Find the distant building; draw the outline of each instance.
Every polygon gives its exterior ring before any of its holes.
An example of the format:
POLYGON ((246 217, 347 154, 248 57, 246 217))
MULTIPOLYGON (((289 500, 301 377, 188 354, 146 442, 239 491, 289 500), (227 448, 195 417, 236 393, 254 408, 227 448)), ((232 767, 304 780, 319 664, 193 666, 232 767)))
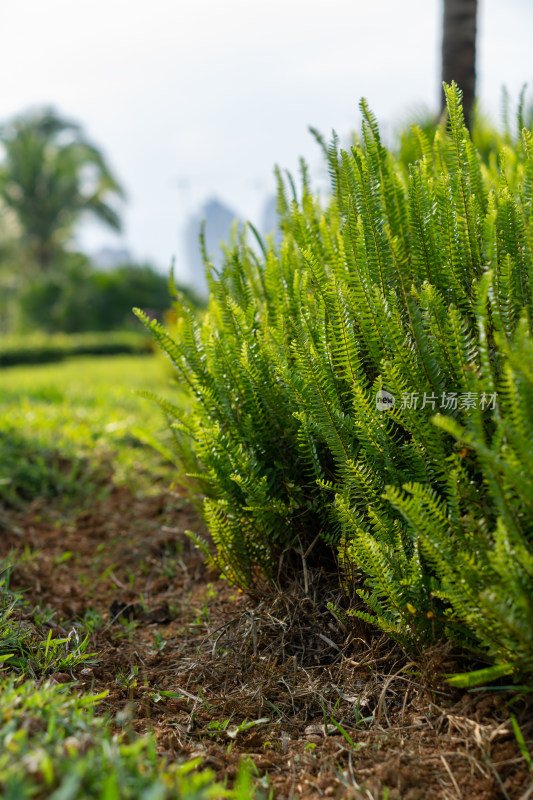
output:
POLYGON ((278 226, 277 207, 277 200, 275 195, 271 195, 266 201, 264 205, 261 220, 261 234, 268 235, 276 232, 278 226))
POLYGON ((202 207, 198 213, 190 217, 185 230, 185 244, 188 270, 191 287, 200 295, 204 297, 207 293, 207 285, 200 247, 200 235, 202 224, 205 219, 205 237, 206 249, 212 263, 217 269, 222 266, 224 256, 220 245, 229 241, 232 227, 238 215, 217 199, 212 197, 202 207))
POLYGON ((263 210, 261 220, 261 233, 265 236, 273 234, 275 243, 279 245, 283 239, 282 234, 279 228, 279 219, 277 211, 277 199, 275 195, 271 195, 266 201, 263 210))
POLYGON ((128 265, 133 263, 133 258, 131 252, 125 248, 116 248, 104 247, 91 256, 91 263, 97 268, 103 270, 113 269, 115 267, 128 265))

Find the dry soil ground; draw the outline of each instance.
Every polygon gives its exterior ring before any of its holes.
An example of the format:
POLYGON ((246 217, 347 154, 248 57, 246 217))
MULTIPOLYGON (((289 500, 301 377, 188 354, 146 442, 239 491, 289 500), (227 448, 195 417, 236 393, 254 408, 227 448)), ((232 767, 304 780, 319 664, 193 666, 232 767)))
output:
MULTIPOLYGON (((251 599, 220 580, 218 571, 208 568, 183 532, 199 526, 192 509, 173 494, 139 500, 126 489, 114 488, 107 497, 69 520, 57 518, 36 503, 24 514, 13 515, 0 544, 1 558, 13 550, 22 558, 13 575, 12 587, 27 591, 27 622, 49 625, 57 636, 65 634, 81 619, 93 626, 90 649, 98 654, 96 663, 73 674, 54 674, 58 682, 76 681, 88 691, 110 690, 103 706, 115 716, 117 725, 130 725, 137 731, 154 730, 161 754, 172 760, 201 755, 220 777, 235 775, 239 761, 247 757, 253 764, 259 787, 275 798, 335 798, 463 800, 533 799, 531 777, 510 725, 507 693, 463 693, 451 689, 438 675, 457 666, 441 649, 411 663, 405 653, 362 627, 343 628, 326 606, 337 590, 323 574, 310 572, 306 584, 257 600, 251 599)), ((533 736, 531 707, 523 700, 512 706, 527 740, 533 736)))

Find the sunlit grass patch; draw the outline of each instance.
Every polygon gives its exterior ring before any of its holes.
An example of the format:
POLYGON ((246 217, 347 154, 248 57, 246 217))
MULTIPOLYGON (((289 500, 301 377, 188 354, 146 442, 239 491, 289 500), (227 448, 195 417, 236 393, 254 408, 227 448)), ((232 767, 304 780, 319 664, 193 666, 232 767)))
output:
POLYGON ((154 404, 135 393, 140 390, 151 391, 164 395, 169 388, 169 377, 163 361, 155 356, 80 357, 55 364, 11 367, 0 371, 0 496, 18 496, 25 500, 38 496, 70 495, 95 470, 101 475, 101 463, 107 464, 115 482, 128 484, 135 488, 149 489, 153 481, 165 477, 164 458, 146 443, 151 440, 171 444, 172 435, 167 433, 164 419, 154 404))

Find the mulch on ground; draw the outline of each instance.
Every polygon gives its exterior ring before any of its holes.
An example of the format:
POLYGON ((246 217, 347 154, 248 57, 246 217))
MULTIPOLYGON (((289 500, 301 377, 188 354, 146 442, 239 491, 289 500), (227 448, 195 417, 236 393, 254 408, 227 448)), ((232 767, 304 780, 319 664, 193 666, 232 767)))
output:
MULTIPOLYGON (((233 778, 243 757, 253 762, 257 784, 276 798, 319 798, 477 800, 533 798, 531 775, 516 742, 509 716, 510 694, 484 691, 467 693, 451 689, 440 676, 458 666, 443 647, 414 660, 389 640, 355 623, 345 628, 326 605, 341 600, 337 586, 319 571, 309 570, 305 582, 255 601, 220 579, 218 570, 207 566, 184 532, 201 528, 193 509, 174 493, 138 499, 128 489, 114 487, 106 497, 67 520, 36 502, 24 513, 5 512, 0 541, 0 559, 13 552, 18 559, 11 581, 12 588, 26 592, 26 622, 51 628, 54 636, 66 636, 81 619, 93 627, 90 650, 98 653, 97 662, 72 674, 56 673, 51 677, 59 682, 76 681, 85 691, 109 691, 101 707, 113 716, 117 725, 155 734, 161 755, 170 760, 201 756, 220 778, 233 778)), ((527 740, 533 733, 531 708, 524 699, 512 707, 527 740)))

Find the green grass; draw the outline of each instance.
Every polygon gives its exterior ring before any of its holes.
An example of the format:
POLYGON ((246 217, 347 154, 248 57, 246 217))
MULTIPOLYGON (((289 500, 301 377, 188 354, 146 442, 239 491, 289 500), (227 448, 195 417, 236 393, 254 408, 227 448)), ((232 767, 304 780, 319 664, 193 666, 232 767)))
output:
POLYGON ((101 702, 108 694, 87 695, 73 689, 73 685, 34 680, 59 671, 67 671, 91 662, 93 654, 85 653, 87 640, 81 642, 72 634, 63 639, 53 639, 51 632, 45 637, 35 628, 24 628, 18 615, 24 604, 21 596, 10 591, 8 586, 9 568, 0 563, 0 796, 5 800, 22 800, 51 798, 55 800, 165 800, 178 797, 184 800, 230 797, 234 800, 251 800, 257 796, 250 782, 249 769, 243 762, 233 791, 214 781, 213 771, 201 769, 201 758, 186 762, 169 764, 158 755, 153 736, 139 737, 124 724, 125 719, 98 715, 101 702))
POLYGON ((41 636, 39 630, 22 626, 19 615, 24 605, 21 595, 10 592, 8 584, 9 568, 0 564, 0 796, 5 800, 24 800, 31 798, 53 798, 57 800, 83 800, 87 798, 147 800, 163 800, 174 797, 190 800, 227 796, 245 800, 251 793, 230 792, 214 782, 212 771, 198 771, 201 759, 179 764, 168 765, 158 757, 153 736, 140 738, 126 730, 115 733, 122 721, 97 715, 98 705, 108 692, 93 696, 74 691, 70 685, 44 681, 36 685, 34 680, 58 671, 67 671, 91 662, 91 654, 85 653, 87 640, 73 642, 73 634, 63 639, 41 636))
MULTIPOLYGON (((244 800, 255 797, 246 768, 242 767, 234 791, 215 782, 213 772, 201 768, 201 760, 169 764, 159 756, 152 735, 140 738, 120 720, 98 715, 105 695, 89 696, 70 685, 42 681, 55 672, 73 673, 74 669, 92 662, 96 654, 87 652, 89 639, 75 630, 60 640, 37 625, 24 625, 24 597, 9 590, 9 563, 0 564, 0 796, 5 800, 45 799, 62 800, 165 800, 177 797, 186 800, 229 797, 244 800)), ((170 394, 168 369, 162 358, 154 356, 119 356, 111 357, 82 357, 48 365, 0 368, 0 523, 2 502, 22 507, 36 497, 69 504, 93 499, 104 477, 146 492, 161 480, 168 486, 170 472, 163 456, 145 442, 164 436, 162 451, 170 443, 166 424, 157 405, 135 393, 139 390, 170 394)))
POLYGON ((126 483, 136 489, 149 490, 159 480, 167 480, 168 468, 164 459, 171 456, 171 437, 159 408, 152 402, 135 393, 140 390, 176 396, 165 362, 160 357, 127 355, 108 357, 80 357, 53 364, 0 368, 0 497, 15 504, 38 497, 76 499, 83 493, 94 490, 102 476, 102 464, 109 470, 116 484, 126 483), (163 442, 158 453, 147 442, 163 442))
POLYGON ((12 592, 9 587, 9 581, 11 569, 9 562, 0 562, 0 666, 25 677, 40 678, 58 672, 67 672, 90 663, 95 663, 95 653, 87 652, 88 644, 88 635, 80 637, 77 630, 73 628, 67 636, 62 638, 53 637, 51 628, 46 632, 36 624, 29 625, 23 621, 20 612, 24 610, 26 604, 21 594, 12 592))
POLYGON ((164 800, 178 797, 182 800, 193 800, 236 795, 213 782, 213 773, 208 770, 196 772, 200 759, 182 764, 168 765, 158 757, 153 737, 138 738, 124 733, 113 734, 110 720, 95 715, 95 706, 104 696, 79 696, 67 686, 45 683, 37 687, 30 681, 22 683, 11 677, 0 679, 0 792, 3 800, 25 800, 29 798, 52 798, 56 800, 99 798, 109 800, 164 800))

